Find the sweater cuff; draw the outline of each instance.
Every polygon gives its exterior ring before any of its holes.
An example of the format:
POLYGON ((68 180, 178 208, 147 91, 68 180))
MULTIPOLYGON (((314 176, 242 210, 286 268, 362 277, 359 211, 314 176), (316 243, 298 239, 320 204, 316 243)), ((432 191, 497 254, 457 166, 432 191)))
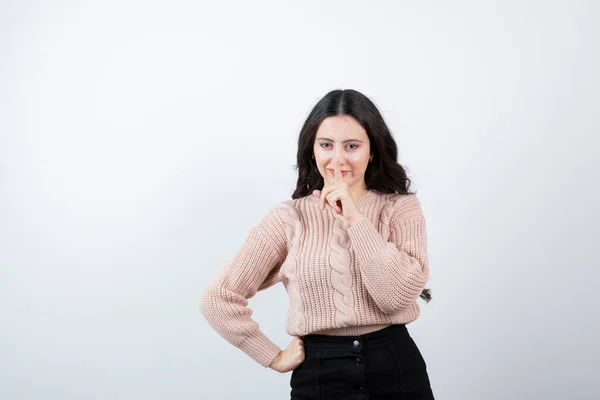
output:
POLYGON ((353 246, 359 258, 363 263, 372 259, 374 256, 379 255, 387 244, 386 242, 370 220, 367 218, 363 218, 349 227, 347 231, 353 246))
POLYGON ((258 332, 248 338, 238 347, 256 361, 264 367, 269 367, 272 362, 279 353, 282 350, 270 340, 262 333, 258 332))

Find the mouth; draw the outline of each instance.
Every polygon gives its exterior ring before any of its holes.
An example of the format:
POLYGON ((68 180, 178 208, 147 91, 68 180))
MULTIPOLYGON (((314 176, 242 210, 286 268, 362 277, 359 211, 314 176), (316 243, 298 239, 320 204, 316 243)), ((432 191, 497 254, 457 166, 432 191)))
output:
MULTIPOLYGON (((348 175, 347 174, 351 171, 347 170, 349 171, 341 171, 342 176, 348 175)), ((333 175, 335 175, 335 171, 332 169, 326 169, 333 175)))

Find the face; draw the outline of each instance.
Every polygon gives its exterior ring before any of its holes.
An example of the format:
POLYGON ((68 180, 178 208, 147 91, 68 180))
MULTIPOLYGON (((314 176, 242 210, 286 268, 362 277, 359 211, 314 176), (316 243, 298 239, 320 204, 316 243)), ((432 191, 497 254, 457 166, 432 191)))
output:
POLYGON ((319 172, 323 176, 326 186, 334 184, 334 161, 337 157, 338 163, 342 172, 343 181, 352 189, 356 191, 365 189, 364 175, 368 165, 370 156, 370 143, 366 131, 355 119, 349 116, 331 116, 322 121, 317 132, 313 148, 315 159, 319 172))

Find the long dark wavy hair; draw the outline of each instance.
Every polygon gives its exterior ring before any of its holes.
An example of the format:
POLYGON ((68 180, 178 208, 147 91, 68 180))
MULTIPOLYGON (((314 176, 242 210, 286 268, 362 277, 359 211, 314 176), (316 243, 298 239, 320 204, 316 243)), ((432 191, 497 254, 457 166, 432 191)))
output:
MULTIPOLYGON (((321 190, 324 185, 324 180, 312 158, 314 144, 317 131, 323 120, 332 116, 351 116, 364 128, 368 136, 373 160, 368 166, 365 173, 365 182, 367 189, 388 194, 414 194, 410 189, 411 181, 402 165, 397 162, 398 154, 397 144, 376 105, 365 95, 355 90, 331 90, 312 109, 302 127, 299 135, 296 168, 298 172, 297 186, 292 195, 293 200, 310 195, 313 190, 321 190)), ((428 302, 432 299, 430 289, 424 289, 419 297, 428 302)))

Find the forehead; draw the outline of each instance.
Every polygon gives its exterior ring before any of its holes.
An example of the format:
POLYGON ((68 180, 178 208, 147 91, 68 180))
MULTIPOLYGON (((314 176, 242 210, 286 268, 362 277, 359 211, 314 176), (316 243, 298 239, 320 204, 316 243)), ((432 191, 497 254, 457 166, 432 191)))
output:
POLYGON ((339 139, 353 139, 368 140, 368 137, 364 129, 353 117, 347 116, 331 116, 322 121, 317 131, 316 138, 326 138, 334 140, 339 139))

